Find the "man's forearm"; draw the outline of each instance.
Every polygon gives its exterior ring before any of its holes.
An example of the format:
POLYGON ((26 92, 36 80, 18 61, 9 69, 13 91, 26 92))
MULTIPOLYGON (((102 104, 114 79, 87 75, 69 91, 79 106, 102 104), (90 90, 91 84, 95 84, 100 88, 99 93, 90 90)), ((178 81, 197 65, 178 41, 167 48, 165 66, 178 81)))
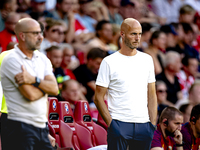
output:
POLYGON ((148 86, 148 109, 150 120, 152 124, 156 125, 157 117, 157 99, 155 91, 155 83, 150 83, 148 86))
POLYGON ((58 95, 58 85, 54 76, 50 75, 47 76, 46 75, 43 81, 42 79, 38 87, 39 88, 44 92, 50 95, 58 95))
POLYGON ((18 88, 21 94, 27 99, 31 101, 34 101, 39 99, 44 96, 44 94, 39 88, 32 86, 34 85, 22 84, 24 85, 20 85, 18 88))
POLYGON ((110 122, 111 124, 112 119, 109 112, 107 107, 104 101, 104 97, 107 90, 108 89, 98 86, 97 87, 95 93, 95 97, 94 102, 100 114, 107 125, 110 126, 110 122))

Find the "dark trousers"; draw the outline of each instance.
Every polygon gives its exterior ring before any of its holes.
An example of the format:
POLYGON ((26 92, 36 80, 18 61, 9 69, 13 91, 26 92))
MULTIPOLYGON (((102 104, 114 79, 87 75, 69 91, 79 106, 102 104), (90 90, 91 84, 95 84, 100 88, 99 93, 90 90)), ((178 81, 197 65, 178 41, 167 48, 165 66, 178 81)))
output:
POLYGON ((44 128, 38 128, 34 126, 24 123, 17 121, 15 121, 8 119, 7 126, 8 124, 7 137, 7 146, 8 150, 53 150, 53 149, 48 138, 48 127, 44 128))
POLYGON ((116 120, 112 120, 110 127, 108 129, 107 141, 108 143, 108 150, 127 150, 127 147, 129 147, 129 150, 149 150, 151 145, 151 141, 152 141, 155 129, 155 128, 150 122, 144 123, 131 123, 123 122, 116 120))
POLYGON ((2 150, 7 150, 6 145, 6 143, 7 139, 6 141, 7 131, 7 113, 2 113, 1 116, 1 144, 2 150))

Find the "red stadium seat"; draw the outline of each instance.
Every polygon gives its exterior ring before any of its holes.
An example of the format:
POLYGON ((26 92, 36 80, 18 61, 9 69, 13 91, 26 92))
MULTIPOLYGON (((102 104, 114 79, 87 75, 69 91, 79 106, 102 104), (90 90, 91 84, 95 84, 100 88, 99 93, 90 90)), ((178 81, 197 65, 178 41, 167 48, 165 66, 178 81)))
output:
POLYGON ((49 103, 49 113, 48 113, 49 115, 48 120, 50 124, 54 129, 57 134, 59 131, 59 109, 58 102, 57 98, 53 97, 49 97, 48 99, 49 103))
MULTIPOLYGON (((107 125, 99 113, 98 112, 97 124, 101 126, 107 131, 108 127, 107 125)), ((105 101, 105 103, 108 107, 107 101, 105 101)))
POLYGON ((49 103, 48 121, 49 129, 50 134, 56 139, 56 144, 57 142, 59 146, 61 146, 60 144, 59 129, 59 107, 57 98, 53 97, 49 97, 48 99, 49 103))
POLYGON ((74 114, 75 121, 79 124, 90 129, 90 130, 92 134, 93 145, 95 146, 100 145, 106 145, 107 143, 107 133, 105 129, 94 122, 93 121, 92 119, 90 110, 88 102, 84 101, 78 101, 75 107, 74 114))
MULTIPOLYGON (((83 127, 75 122, 74 119, 73 113, 69 103, 65 101, 61 101, 63 102, 59 102, 60 114, 60 120, 65 123, 65 124, 69 126, 73 133, 72 136, 72 141, 73 145, 76 150, 85 150, 89 148, 93 147, 91 136, 91 134, 90 130, 84 127, 83 127)), ((62 140, 64 141, 66 139, 62 139, 61 142, 62 140)), ((63 134, 62 132, 61 134, 63 134)))

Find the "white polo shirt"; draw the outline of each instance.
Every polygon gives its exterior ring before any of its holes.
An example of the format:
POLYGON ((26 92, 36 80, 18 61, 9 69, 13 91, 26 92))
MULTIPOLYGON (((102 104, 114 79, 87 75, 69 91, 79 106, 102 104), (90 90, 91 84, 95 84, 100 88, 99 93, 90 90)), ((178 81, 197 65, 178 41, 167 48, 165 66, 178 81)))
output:
POLYGON ((38 100, 34 101, 29 101, 25 99, 18 89, 18 85, 15 81, 15 78, 14 80, 15 75, 22 72, 21 66, 23 65, 25 68, 31 75, 39 77, 40 79, 44 79, 45 76, 49 75, 53 75, 51 62, 50 61, 46 56, 38 51, 34 51, 32 59, 30 59, 15 45, 14 49, 4 58, 1 67, 1 78, 3 90, 6 99, 8 110, 8 118, 14 120, 23 122, 40 128, 44 128, 47 121, 46 112, 47 114, 47 94, 43 97, 38 100))
POLYGON ((147 90, 148 83, 155 82, 155 78, 153 61, 150 55, 144 53, 137 50, 137 54, 133 56, 125 56, 118 52, 116 52, 104 58, 101 64, 96 82, 96 86, 97 85, 108 88, 108 109, 112 118, 112 119, 116 119, 125 122, 145 123, 149 121, 147 97, 147 90))

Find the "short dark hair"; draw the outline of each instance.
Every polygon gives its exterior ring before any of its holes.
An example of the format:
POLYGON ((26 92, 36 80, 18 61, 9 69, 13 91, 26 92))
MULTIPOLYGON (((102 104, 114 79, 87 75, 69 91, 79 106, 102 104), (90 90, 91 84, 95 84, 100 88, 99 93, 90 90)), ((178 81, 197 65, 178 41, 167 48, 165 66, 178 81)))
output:
POLYGON ((178 109, 183 113, 186 113, 187 108, 191 105, 189 104, 185 104, 181 105, 182 106, 178 109))
POLYGON ((190 24, 188 23, 181 23, 182 26, 184 31, 186 34, 190 32, 194 33, 194 32, 190 24))
POLYGON ((156 39, 158 39, 161 33, 165 33, 159 30, 156 31, 154 31, 150 39, 150 44, 153 44, 153 40, 156 39))
POLYGON ((190 119, 191 122, 193 117, 194 118, 196 119, 194 120, 198 120, 200 117, 200 104, 195 105, 192 109, 190 119))
POLYGON ((150 31, 150 30, 152 27, 153 26, 149 23, 143 22, 145 23, 141 23, 142 29, 142 34, 146 33, 146 32, 150 31))
POLYGON ((9 3, 13 0, 0 0, 0 10, 2 10, 5 6, 5 4, 9 3))
POLYGON ((88 52, 87 56, 87 60, 91 59, 95 60, 94 59, 98 58, 102 58, 102 59, 106 56, 106 52, 99 48, 93 48, 88 52))
POLYGON ((199 60, 194 56, 184 55, 186 56, 182 59, 182 63, 184 66, 188 66, 189 64, 189 59, 195 59, 199 60))
POLYGON ((46 52, 51 52, 53 50, 57 50, 61 48, 59 47, 54 45, 46 49, 46 52))
POLYGON ((175 115, 177 114, 182 116, 182 112, 177 109, 174 107, 168 106, 170 107, 166 107, 162 112, 159 119, 159 123, 161 123, 163 120, 164 119, 166 118, 167 120, 171 120, 175 119, 175 115))
POLYGON ((96 26, 96 36, 99 37, 98 32, 98 31, 102 29, 104 24, 108 24, 109 23, 110 25, 110 22, 106 20, 101 20, 103 21, 99 21, 96 26))

